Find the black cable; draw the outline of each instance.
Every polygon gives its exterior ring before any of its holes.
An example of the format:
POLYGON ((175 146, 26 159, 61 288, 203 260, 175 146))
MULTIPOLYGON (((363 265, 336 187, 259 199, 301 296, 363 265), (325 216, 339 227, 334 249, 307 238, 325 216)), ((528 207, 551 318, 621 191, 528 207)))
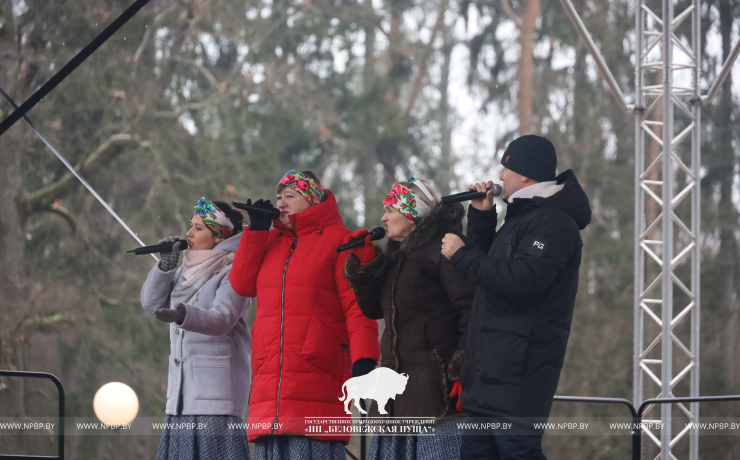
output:
POLYGON ((145 5, 151 0, 137 0, 112 23, 73 58, 58 72, 20 106, 0 123, 0 136, 50 92, 81 64, 121 27, 145 5))

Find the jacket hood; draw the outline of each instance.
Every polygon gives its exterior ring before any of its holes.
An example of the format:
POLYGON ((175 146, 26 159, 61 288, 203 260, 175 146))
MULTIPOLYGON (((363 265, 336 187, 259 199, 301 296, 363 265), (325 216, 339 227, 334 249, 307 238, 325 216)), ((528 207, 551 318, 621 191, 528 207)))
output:
POLYGON ((569 169, 556 177, 557 185, 540 190, 532 199, 514 199, 513 203, 508 204, 507 215, 514 215, 526 212, 536 208, 551 207, 559 209, 569 214, 576 222, 581 231, 591 222, 591 209, 588 197, 583 190, 573 171, 569 169))
MULTIPOLYGON (((330 190, 325 189, 325 199, 320 203, 313 205, 303 212, 289 216, 292 228, 295 233, 299 235, 309 233, 331 225, 338 225, 344 227, 344 223, 339 213, 338 205, 334 196, 330 190)), ((279 219, 273 219, 273 227, 277 229, 287 229, 280 223, 279 219)))
POLYGON ((429 214, 420 220, 414 229, 403 242, 388 242, 388 250, 392 252, 399 251, 406 253, 410 252, 433 241, 437 241, 441 242, 442 237, 447 233, 462 233, 462 221, 465 215, 465 210, 461 203, 453 203, 455 204, 445 205, 440 204, 433 208, 429 214))
POLYGON ((238 249, 241 238, 244 232, 243 231, 236 234, 216 245, 213 249, 216 250, 225 251, 229 252, 236 253, 237 249, 238 249))

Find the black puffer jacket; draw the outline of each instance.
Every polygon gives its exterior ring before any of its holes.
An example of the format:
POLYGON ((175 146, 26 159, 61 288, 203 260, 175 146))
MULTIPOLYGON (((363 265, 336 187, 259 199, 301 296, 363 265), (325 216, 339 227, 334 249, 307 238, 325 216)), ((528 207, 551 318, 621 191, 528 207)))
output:
POLYGON ((365 315, 373 319, 384 319, 386 327, 381 340, 381 365, 409 375, 406 390, 385 406, 391 416, 439 417, 456 413, 455 404, 448 396, 454 381, 458 379, 467 337, 468 318, 476 286, 466 276, 441 254, 441 241, 446 233, 461 233, 464 208, 459 204, 436 207, 418 223, 415 229, 402 243, 389 242, 386 252, 376 246, 377 257, 363 267, 355 255, 351 255, 345 267, 345 275, 351 287, 355 290, 358 306, 365 315))
POLYGON ((541 419, 548 417, 564 360, 577 289, 582 243, 579 230, 584 229, 591 219, 590 204, 571 169, 557 176, 557 185, 546 188, 530 199, 516 199, 508 207, 504 225, 496 233, 497 211, 482 212, 470 207, 468 215, 468 244, 456 252, 451 259, 477 286, 470 322, 468 351, 462 373, 462 407, 467 410, 488 415, 522 417, 541 419))

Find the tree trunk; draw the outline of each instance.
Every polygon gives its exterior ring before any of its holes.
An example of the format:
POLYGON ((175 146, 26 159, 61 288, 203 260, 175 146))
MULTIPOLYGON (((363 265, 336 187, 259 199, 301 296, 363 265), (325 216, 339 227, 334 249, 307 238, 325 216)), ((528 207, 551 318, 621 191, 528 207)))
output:
POLYGON ((386 94, 386 101, 393 107, 399 107, 400 90, 402 81, 407 71, 406 66, 406 57, 401 49, 403 38, 403 33, 402 29, 404 6, 403 0, 391 0, 390 17, 390 29, 388 35, 388 69, 387 74, 389 78, 389 85, 386 94))
MULTIPOLYGON (((363 150, 361 159, 364 208, 364 225, 369 228, 375 220, 372 218, 378 213, 372 208, 378 206, 376 199, 378 194, 377 177, 377 173, 376 169, 378 162, 376 150, 376 131, 373 127, 372 115, 367 117, 368 129, 368 138, 365 143, 363 150)), ((373 92, 375 85, 375 72, 374 49, 375 31, 374 26, 369 26, 365 28, 365 50, 363 74, 363 91, 366 96, 373 92)))
MULTIPOLYGON (((720 230, 720 296, 722 309, 726 312, 726 319, 722 342, 726 373, 726 385, 730 388, 736 386, 738 381, 738 342, 737 338, 738 320, 738 303, 735 282, 737 274, 737 265, 738 249, 734 234, 739 219, 732 200, 732 182, 734 173, 735 159, 733 145, 733 131, 735 126, 732 120, 733 105, 732 96, 732 75, 730 74, 723 84, 719 98, 719 122, 717 126, 719 143, 718 153, 718 174, 720 182, 720 199, 718 213, 718 222, 720 230)), ((732 6, 730 0, 723 0, 718 3, 720 22, 720 29, 722 37, 723 61, 728 59, 731 47, 732 33, 732 6)))
MULTIPOLYGON (((0 214, 0 259, 2 263, 0 270, 0 329, 0 369, 15 370, 19 367, 18 352, 22 346, 17 337, 18 326, 27 307, 23 302, 23 252, 25 243, 19 210, 16 205, 21 187, 20 153, 26 128, 20 120, 0 137, 0 194, 6 204, 0 214)), ((9 52, 0 58, 0 81, 18 83, 2 88, 12 97, 22 100, 27 96, 21 82, 16 77, 22 59, 14 54, 17 49, 10 6, 0 8, 0 14, 5 20, 4 27, 0 31, 0 48, 9 52)), ((8 386, 3 388, 0 384, 0 405, 3 417, 17 417, 25 415, 24 400, 24 381, 18 378, 0 378, 0 382, 8 386)), ((3 444, 5 449, 13 449, 20 448, 22 441, 12 436, 5 436, 3 444)), ((0 100, 0 120, 9 115, 13 110, 4 100, 0 100)))
MULTIPOLYGON (((581 157, 577 162, 572 158, 567 158, 568 153, 567 148, 559 159, 559 163, 569 163, 578 165, 577 177, 582 178, 587 177, 587 171, 591 161, 591 157, 589 153, 593 151, 592 142, 593 136, 589 136, 589 128, 593 121, 590 116, 591 101, 589 92, 576 90, 579 88, 586 88, 588 84, 586 59, 588 52, 584 46, 579 41, 575 47, 575 60, 573 74, 574 83, 573 100, 573 124, 568 133, 568 140, 572 143, 572 152, 577 152, 581 157)), ((580 5, 580 3, 575 3, 577 9, 580 5)))
POLYGON ((529 0, 519 28, 520 61, 518 71, 518 87, 519 135, 532 134, 533 100, 534 36, 536 26, 536 22, 539 16, 540 10, 540 0, 529 0))
MULTIPOLYGON (((17 340, 17 328, 28 305, 22 304, 22 276, 24 240, 21 221, 18 209, 14 204, 20 187, 20 169, 18 152, 21 147, 20 139, 24 126, 17 124, 0 137, 0 196, 6 197, 6 205, 0 215, 0 258, 3 262, 0 271, 0 344, 0 369, 16 369, 18 365, 16 349, 22 345, 17 340)), ((4 408, 4 417, 24 414, 22 392, 23 386, 20 378, 9 378, 3 381, 8 387, 0 392, 0 407, 4 408)))
POLYGON ((454 164, 452 156, 451 143, 451 136, 452 130, 450 118, 450 111, 448 93, 451 58, 452 49, 454 45, 449 27, 442 25, 443 49, 443 61, 441 70, 440 91, 440 107, 439 111, 441 138, 441 170, 439 176, 441 179, 437 185, 438 190, 442 195, 446 195, 450 193, 450 182, 454 176, 453 168, 454 164))

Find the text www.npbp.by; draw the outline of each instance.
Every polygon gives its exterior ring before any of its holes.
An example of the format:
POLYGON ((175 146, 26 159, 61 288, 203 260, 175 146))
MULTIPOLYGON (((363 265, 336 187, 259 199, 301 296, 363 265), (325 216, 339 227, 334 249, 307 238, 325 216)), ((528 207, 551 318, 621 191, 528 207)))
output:
POLYGON ((130 430, 132 425, 130 424, 114 424, 92 423, 77 423, 77 428, 84 430, 108 430, 115 429, 130 430))
POLYGON ((0 430, 10 429, 21 430, 40 429, 44 429, 49 430, 54 429, 55 423, 41 423, 37 422, 33 423, 15 423, 0 423, 0 430))

